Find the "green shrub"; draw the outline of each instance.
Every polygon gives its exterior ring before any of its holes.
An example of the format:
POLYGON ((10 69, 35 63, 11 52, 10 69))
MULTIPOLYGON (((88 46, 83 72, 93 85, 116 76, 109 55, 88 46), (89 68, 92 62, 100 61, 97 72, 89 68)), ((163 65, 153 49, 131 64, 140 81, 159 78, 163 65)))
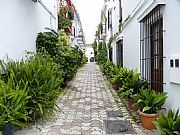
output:
POLYGON ((113 73, 114 71, 115 65, 110 61, 109 60, 103 63, 101 63, 100 68, 103 74, 106 75, 107 79, 111 79, 113 74, 115 73, 113 73))
POLYGON ((4 70, 5 70, 8 77, 13 79, 15 84, 17 85, 18 83, 22 81, 19 86, 22 90, 27 84, 27 90, 28 94, 31 98, 28 100, 27 105, 27 109, 29 113, 29 115, 34 118, 32 119, 35 121, 37 120, 37 116, 40 116, 43 120, 47 119, 48 116, 50 116, 55 108, 56 102, 56 100, 62 90, 61 90, 60 86, 63 81, 63 73, 60 66, 54 62, 53 61, 48 55, 43 55, 39 53, 28 57, 28 60, 25 61, 23 60, 15 62, 13 61, 9 61, 5 66, 4 70))
POLYGON ((27 83, 24 83, 23 80, 20 81, 16 84, 14 81, 14 75, 8 79, 6 83, 2 80, 0 80, 0 126, 4 125, 5 124, 13 124, 24 127, 27 127, 26 122, 31 119, 30 118, 28 115, 27 106, 28 100, 32 97, 28 96, 28 90, 27 83), (22 84, 26 84, 25 85, 22 89, 21 86, 22 84))
POLYGON ((42 33, 38 33, 37 39, 36 42, 36 47, 38 52, 44 52, 44 50, 46 51, 51 55, 55 55, 55 52, 57 48, 58 44, 58 36, 56 35, 49 35, 42 33))
POLYGON ((37 41, 36 40, 37 46, 37 50, 44 53, 44 51, 47 51, 50 55, 53 60, 53 61, 62 66, 62 69, 64 73, 63 79, 64 77, 64 84, 68 81, 73 78, 77 71, 78 67, 84 64, 85 63, 85 59, 84 55, 80 49, 77 46, 73 47, 71 46, 65 33, 61 31, 59 34, 59 36, 50 35, 42 34, 43 33, 38 34, 37 41), (42 47, 44 46, 49 46, 47 47, 42 47))
POLYGON ((104 42, 99 42, 98 47, 98 51, 96 56, 96 60, 98 64, 101 64, 106 62, 107 60, 107 51, 106 46, 104 42))
POLYGON ((172 109, 169 109, 168 114, 166 115, 162 113, 160 118, 157 119, 155 123, 157 128, 160 130, 160 134, 163 135, 180 135, 180 120, 179 109, 175 112, 176 111, 172 111, 172 109))
POLYGON ((139 93, 141 88, 145 88, 144 89, 148 87, 147 85, 147 81, 142 79, 140 79, 140 73, 138 73, 137 69, 135 70, 129 70, 129 74, 125 77, 124 78, 122 74, 123 82, 123 87, 121 89, 122 92, 125 97, 132 98, 132 97, 134 94, 138 94, 139 93))

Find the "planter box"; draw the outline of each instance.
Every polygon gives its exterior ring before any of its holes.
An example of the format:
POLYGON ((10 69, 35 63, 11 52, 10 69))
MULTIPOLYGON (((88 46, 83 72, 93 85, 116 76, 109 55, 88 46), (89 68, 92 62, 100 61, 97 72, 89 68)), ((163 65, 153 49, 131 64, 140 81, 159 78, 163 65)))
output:
POLYGON ((2 127, 2 135, 13 135, 13 125, 8 124, 4 124, 2 127))

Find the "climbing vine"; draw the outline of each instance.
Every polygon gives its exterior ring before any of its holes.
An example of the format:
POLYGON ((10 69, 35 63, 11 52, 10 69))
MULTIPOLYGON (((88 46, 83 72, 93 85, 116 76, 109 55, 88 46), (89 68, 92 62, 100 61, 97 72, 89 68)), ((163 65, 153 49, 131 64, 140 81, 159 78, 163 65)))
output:
POLYGON ((120 22, 118 28, 119 26, 119 32, 121 32, 124 24, 129 20, 130 16, 129 14, 126 19, 125 18, 124 22, 120 22))

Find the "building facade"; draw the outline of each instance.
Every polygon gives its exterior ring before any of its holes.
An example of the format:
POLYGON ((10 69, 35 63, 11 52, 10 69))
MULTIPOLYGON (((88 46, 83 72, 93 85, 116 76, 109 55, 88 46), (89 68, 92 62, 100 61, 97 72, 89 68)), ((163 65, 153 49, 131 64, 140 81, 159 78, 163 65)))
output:
POLYGON ((73 21, 72 26, 71 30, 72 29, 70 37, 71 41, 72 44, 74 45, 78 45, 85 54, 86 49, 85 44, 85 38, 81 22, 79 14, 76 9, 74 5, 73 4, 74 10, 74 17, 73 21))
POLYGON ((108 54, 107 58, 108 57, 111 61, 113 58, 113 46, 111 42, 113 41, 113 40, 117 35, 119 31, 119 22, 121 22, 121 18, 120 7, 121 2, 118 0, 109 0, 105 1, 105 2, 101 12, 101 21, 99 25, 99 36, 100 40, 104 42, 106 45, 107 50, 108 54))
MULTIPOLYGON (((67 11, 68 10, 66 14, 65 13, 65 18, 66 18, 70 19, 72 23, 68 26, 67 25, 64 29, 64 32, 68 35, 70 42, 73 46, 77 45, 85 54, 86 49, 85 51, 85 39, 83 30, 79 14, 77 10, 76 9, 75 4, 74 6, 73 1, 69 0, 61 0, 61 5, 62 7, 66 7, 67 11)), ((61 21, 61 18, 59 18, 59 21, 61 21)))
POLYGON ((3 0, 2 2, 1 0, 0 11, 0 59, 3 59, 7 57, 11 58, 15 60, 24 57, 24 54, 25 50, 30 51, 36 51, 36 42, 37 33, 42 32, 48 32, 52 30, 57 31, 58 27, 57 22, 57 10, 58 4, 56 0, 14 0, 10 2, 5 0, 3 0))
POLYGON ((180 27, 177 23, 180 21, 180 17, 178 13, 180 13, 180 1, 178 0, 122 0, 120 5, 119 12, 122 17, 121 21, 115 19, 121 23, 119 29, 118 35, 114 38, 111 45, 113 46, 113 62, 118 65, 132 69, 137 68, 141 74, 143 78, 147 80, 150 88, 157 91, 161 91, 168 92, 168 99, 166 103, 165 107, 176 109, 180 107, 180 99, 178 98, 180 94, 180 80, 178 76, 180 73, 180 67, 179 63, 180 59, 180 48, 179 43, 180 27))

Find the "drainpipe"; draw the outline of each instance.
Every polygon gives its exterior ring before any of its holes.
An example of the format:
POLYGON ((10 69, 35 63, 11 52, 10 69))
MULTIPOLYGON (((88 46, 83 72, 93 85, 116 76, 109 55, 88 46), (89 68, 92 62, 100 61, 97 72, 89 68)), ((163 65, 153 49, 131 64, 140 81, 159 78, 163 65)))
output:
POLYGON ((130 15, 130 17, 133 13, 139 6, 142 1, 143 0, 140 0, 136 7, 134 8, 130 15))

